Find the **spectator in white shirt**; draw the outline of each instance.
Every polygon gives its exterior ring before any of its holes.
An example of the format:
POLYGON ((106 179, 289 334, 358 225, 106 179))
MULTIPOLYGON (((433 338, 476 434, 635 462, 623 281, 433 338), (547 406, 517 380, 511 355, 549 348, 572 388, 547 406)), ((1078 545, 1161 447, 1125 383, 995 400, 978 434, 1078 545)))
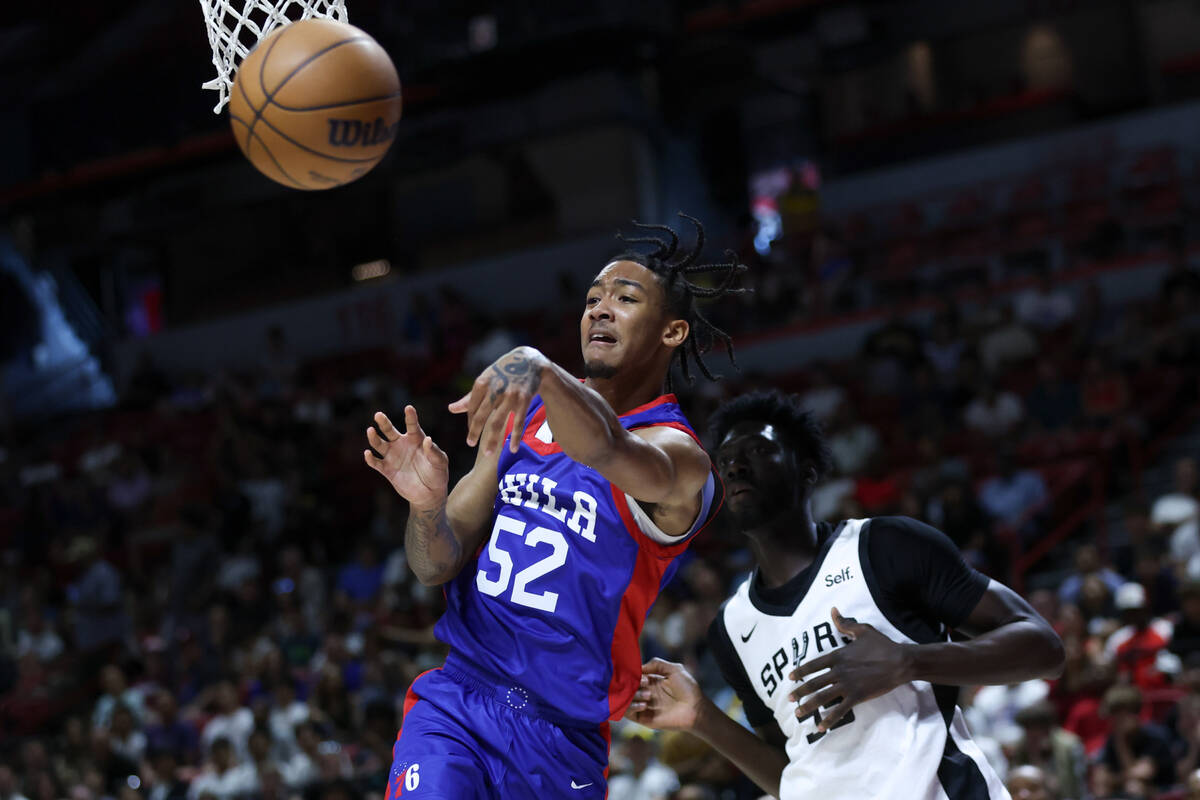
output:
POLYGON ((609 779, 608 796, 611 800, 667 800, 680 785, 678 777, 674 771, 658 762, 655 756, 657 748, 653 732, 632 724, 623 730, 622 735, 625 740, 623 750, 629 764, 629 771, 609 779))
POLYGON ((248 754, 247 747, 248 738, 254 727, 253 713, 247 708, 239 706, 237 691, 232 682, 225 679, 215 687, 216 703, 218 711, 206 724, 201 735, 201 741, 206 751, 210 750, 218 739, 227 739, 239 759, 244 761, 248 754))
POLYGON ((212 740, 210 763, 193 782, 189 791, 189 798, 197 800, 208 793, 219 800, 232 800, 242 795, 256 792, 258 784, 253 766, 237 762, 231 742, 222 736, 212 740))
POLYGON ((47 620, 40 608, 34 606, 27 610, 24 623, 18 633, 16 644, 16 654, 19 659, 32 652, 41 663, 52 662, 62 654, 64 649, 64 642, 47 620))
POLYGON ((828 440, 830 448, 838 473, 845 476, 856 476, 862 471, 880 446, 880 437, 876 429, 866 423, 857 420, 851 405, 845 403, 836 416, 833 430, 828 440))
POLYGON ((280 772, 287 786, 294 790, 302 790, 320 777, 320 739, 315 726, 311 721, 305 721, 296 726, 295 733, 297 748, 295 753, 281 768, 280 772))
POLYGON ((998 324, 980 338, 978 349, 980 359, 989 373, 995 374, 1005 365, 1026 360, 1036 355, 1038 348, 1038 341, 1026 324, 1014 318, 1011 308, 1005 308, 998 324))
POLYGON ((285 679, 278 683, 274 689, 272 703, 268 713, 268 725, 274 745, 275 757, 282 763, 289 761, 295 753, 297 748, 295 733, 296 727, 309 718, 308 704, 297 701, 295 687, 290 681, 285 679))
POLYGON ((127 759, 134 764, 139 764, 145 753, 147 742, 146 736, 139 728, 132 712, 127 706, 119 704, 113 710, 108 733, 109 745, 112 752, 127 759))
POLYGON ((1010 391, 1000 391, 990 381, 986 381, 976 396, 967 406, 964 413, 964 420, 967 427, 990 438, 997 438, 1011 433, 1024 419, 1024 408, 1019 398, 1010 391))
POLYGON ((1150 520, 1153 527, 1162 534, 1170 537, 1172 556, 1175 560, 1182 562, 1194 555, 1189 545, 1196 536, 1195 527, 1200 516, 1200 503, 1197 499, 1197 463, 1195 458, 1185 457, 1177 460, 1174 466, 1174 486, 1172 491, 1159 497, 1151 508, 1150 520))
POLYGON ((1075 302, 1070 292, 1054 284, 1051 275, 1047 272, 1042 277, 1037 286, 1022 293, 1016 301, 1016 317, 1023 322, 1040 331, 1053 331, 1075 317, 1075 302))

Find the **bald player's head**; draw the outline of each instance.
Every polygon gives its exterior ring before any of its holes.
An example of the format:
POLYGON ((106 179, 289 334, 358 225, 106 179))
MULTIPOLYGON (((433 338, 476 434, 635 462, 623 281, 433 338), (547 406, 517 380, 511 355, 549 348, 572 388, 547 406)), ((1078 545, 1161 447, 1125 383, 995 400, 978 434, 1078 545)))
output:
POLYGON ((1023 765, 1010 770, 1008 774, 1008 788, 1014 800, 1055 800, 1042 769, 1032 765, 1023 765))

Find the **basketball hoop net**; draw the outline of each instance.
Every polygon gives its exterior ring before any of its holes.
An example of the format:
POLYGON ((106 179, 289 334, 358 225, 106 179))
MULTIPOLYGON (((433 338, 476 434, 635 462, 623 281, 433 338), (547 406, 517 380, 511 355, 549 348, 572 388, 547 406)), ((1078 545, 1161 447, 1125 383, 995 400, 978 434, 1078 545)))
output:
POLYGON ((218 114, 228 101, 234 75, 238 66, 254 46, 276 28, 300 20, 314 17, 331 18, 343 23, 349 23, 344 0, 200 0, 204 15, 217 76, 204 84, 202 88, 219 91, 219 100, 213 111, 218 114))

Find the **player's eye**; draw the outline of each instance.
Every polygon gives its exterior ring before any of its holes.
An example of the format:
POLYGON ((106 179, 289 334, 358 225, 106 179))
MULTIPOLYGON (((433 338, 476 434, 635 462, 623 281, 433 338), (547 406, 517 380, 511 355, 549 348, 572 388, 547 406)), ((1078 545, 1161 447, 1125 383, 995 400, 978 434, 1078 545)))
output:
POLYGON ((627 295, 624 295, 619 298, 623 302, 627 302, 631 303, 633 302, 637 302, 635 298, 627 295))
POLYGON ((586 305, 590 307, 599 301, 599 297, 588 297, 586 301, 586 305))

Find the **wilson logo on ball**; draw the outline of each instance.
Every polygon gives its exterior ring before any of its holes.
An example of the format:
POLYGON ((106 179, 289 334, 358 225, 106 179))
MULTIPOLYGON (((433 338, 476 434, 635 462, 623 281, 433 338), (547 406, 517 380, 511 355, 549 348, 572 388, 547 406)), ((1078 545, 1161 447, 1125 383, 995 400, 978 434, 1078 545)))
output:
POLYGON ((390 141, 395 137, 399 122, 387 126, 382 118, 376 118, 373 123, 352 119, 348 120, 328 119, 329 127, 329 144, 336 147, 370 146, 390 141))

